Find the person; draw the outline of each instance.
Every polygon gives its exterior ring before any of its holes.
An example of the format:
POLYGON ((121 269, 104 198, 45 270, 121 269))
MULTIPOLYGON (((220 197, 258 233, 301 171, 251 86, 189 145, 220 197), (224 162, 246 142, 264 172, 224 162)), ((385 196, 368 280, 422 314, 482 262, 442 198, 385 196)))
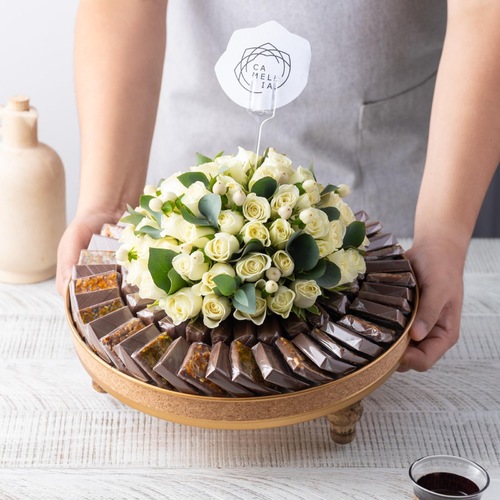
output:
POLYGON ((420 290, 420 306, 411 331, 412 344, 406 352, 400 369, 429 370, 458 339, 463 296, 463 271, 467 249, 482 201, 500 158, 500 29, 500 3, 496 0, 448 0, 390 0, 310 1, 291 4, 282 0, 245 2, 241 0, 169 0, 167 52, 167 0, 80 0, 75 33, 75 83, 81 129, 81 178, 77 212, 59 244, 57 286, 62 294, 80 251, 104 222, 119 220, 127 203, 135 206, 145 184, 153 136, 162 171, 186 169, 195 151, 231 150, 254 142, 254 127, 242 108, 229 101, 218 85, 212 69, 234 30, 274 19, 291 31, 310 40, 313 54, 309 83, 299 99, 277 111, 276 118, 266 126, 264 142, 300 161, 314 160, 315 170, 323 180, 333 180, 353 186, 349 204, 365 208, 399 236, 413 236, 413 243, 407 254, 415 270, 420 290))

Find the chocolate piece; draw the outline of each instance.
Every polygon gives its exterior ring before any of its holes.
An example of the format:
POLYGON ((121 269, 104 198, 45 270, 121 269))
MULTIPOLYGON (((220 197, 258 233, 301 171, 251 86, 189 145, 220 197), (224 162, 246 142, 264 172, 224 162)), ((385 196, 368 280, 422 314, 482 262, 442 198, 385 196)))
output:
POLYGON ((74 279, 90 276, 96 274, 100 274, 105 273, 111 271, 118 271, 118 266, 115 264, 100 264, 102 265, 96 264, 98 265, 77 265, 73 266, 72 277, 74 279))
POLYGON ((298 334, 292 341, 297 348, 304 354, 319 368, 333 373, 337 375, 344 375, 355 370, 355 366, 339 360, 323 351, 314 341, 304 334, 298 334))
POLYGON ((185 331, 185 336, 186 340, 190 343, 200 342, 204 343, 208 343, 210 339, 210 331, 208 327, 204 324, 201 315, 194 321, 190 321, 187 325, 185 331))
POLYGON ((396 332, 390 329, 370 322, 352 315, 345 315, 338 323, 376 342, 387 343, 393 343, 396 339, 396 332))
POLYGON ((412 288, 416 286, 416 282, 413 273, 409 272, 403 273, 370 273, 365 276, 365 281, 370 282, 388 284, 396 286, 403 286, 407 287, 412 288))
POLYGON ((288 365, 295 374, 303 378, 314 385, 324 384, 333 380, 331 376, 325 372, 321 371, 298 350, 290 340, 280 337, 275 344, 279 350, 288 365))
POLYGON ((372 221, 374 222, 367 223, 365 226, 366 236, 369 238, 373 237, 374 235, 383 229, 383 226, 381 222, 377 221, 372 221))
POLYGON ((79 310, 110 300, 121 297, 118 288, 113 288, 78 294, 74 294, 74 282, 70 282, 70 298, 72 310, 74 314, 79 310))
POLYGON ((258 342, 252 349, 256 361, 264 380, 277 386, 293 391, 301 390, 309 387, 308 383, 295 377, 279 352, 272 346, 262 342, 258 342))
POLYGON ((122 281, 121 290, 122 294, 126 296, 127 295, 140 292, 139 291, 139 287, 136 285, 129 283, 127 279, 128 271, 124 266, 121 267, 122 275, 122 281))
POLYGON ((91 250, 85 249, 81 250, 78 262, 79 265, 109 264, 117 264, 115 251, 111 251, 91 250))
POLYGON ((125 306, 121 298, 115 298, 87 308, 82 309, 78 311, 79 322, 82 326, 90 322, 125 306))
POLYGON ((318 304, 315 304, 319 312, 318 314, 314 314, 306 311, 306 318, 309 324, 313 327, 321 328, 325 324, 330 320, 329 313, 318 304))
POLYGON ((190 346, 183 337, 179 337, 172 342, 172 343, 164 354, 153 368, 154 371, 164 378, 175 388, 180 392, 195 395, 199 394, 199 391, 191 385, 180 378, 177 374, 189 349, 190 346))
POLYGON ((342 343, 359 353, 372 357, 376 357, 382 353, 384 349, 378 345, 368 340, 362 336, 344 327, 330 321, 323 331, 335 340, 342 343))
POLYGON ((139 366, 158 386, 171 389, 172 387, 166 380, 153 370, 154 367, 172 343, 172 339, 167 333, 160 333, 158 336, 149 342, 143 347, 132 354, 132 358, 139 366))
POLYGON ((233 320, 231 316, 226 319, 227 320, 222 321, 219 325, 211 330, 211 340, 212 346, 219 342, 223 342, 228 345, 232 342, 233 338, 233 320))
POLYGON ((262 325, 257 328, 257 341, 272 345, 283 333, 283 329, 279 320, 277 316, 271 315, 266 317, 262 325))
POLYGON ((366 262, 366 273, 389 273, 410 272, 412 271, 410 261, 404 258, 397 259, 379 260, 366 262))
POLYGON ((119 289, 119 279, 120 275, 115 271, 111 271, 105 273, 99 274, 78 278, 74 280, 74 292, 77 294, 113 288, 119 289))
POLYGON ((411 312, 411 307, 407 299, 404 298, 387 296, 382 294, 377 294, 366 292, 359 292, 358 298, 363 299, 393 307, 398 309, 402 311, 403 313, 408 314, 411 312))
POLYGON ((396 238, 391 232, 387 234, 378 234, 373 236, 369 238, 370 242, 366 250, 369 252, 375 251, 384 248, 393 246, 397 244, 398 242, 396 238))
POLYGON ((245 387, 257 395, 271 395, 280 393, 276 386, 265 381, 255 359, 251 348, 236 339, 231 343, 230 352, 230 356, 232 372, 232 380, 237 383, 245 387))
POLYGON ((404 298, 411 302, 414 298, 413 290, 408 288, 404 287, 382 284, 364 282, 361 287, 361 291, 363 292, 379 294, 393 297, 397 297, 404 298))
POLYGON ((253 322, 246 320, 242 321, 238 321, 233 324, 233 336, 234 340, 237 340, 250 347, 251 347, 257 343, 256 325, 253 322))
POLYGON ((107 251, 111 251, 116 252, 120 248, 121 244, 117 239, 112 238, 96 234, 93 234, 90 241, 88 246, 88 250, 107 251))
POLYGON ((365 222, 369 219, 369 215, 363 210, 357 211, 354 215, 357 221, 365 222))
POLYGON ((227 395, 225 391, 213 382, 207 379, 206 375, 211 348, 207 345, 199 342, 191 344, 182 364, 178 372, 178 376, 185 381, 196 387, 201 392, 209 396, 218 397, 223 397, 227 395))
POLYGON ((206 374, 206 378, 210 380, 227 392, 233 396, 238 397, 246 397, 254 395, 251 391, 243 387, 232 381, 232 375, 230 361, 230 349, 228 345, 221 341, 220 341, 213 345, 208 363, 206 374))
POLYGON ((134 360, 132 356, 135 352, 143 348, 148 343, 160 335, 159 331, 154 324, 150 324, 127 338, 113 348, 114 351, 122 361, 130 373, 135 377, 146 382, 150 380, 149 376, 140 367, 134 360))
POLYGON ((157 323, 166 316, 166 312, 158 306, 149 306, 137 312, 137 317, 139 317, 144 323, 148 325, 150 324, 157 323))
POLYGON ((105 223, 102 227, 100 233, 101 236, 105 236, 111 238, 118 239, 122 236, 124 228, 123 226, 117 226, 119 225, 105 223))
POLYGON ((331 314, 338 316, 346 314, 350 305, 350 299, 345 295, 340 293, 334 292, 328 292, 328 297, 321 297, 321 303, 324 308, 331 314))
POLYGON ((381 259, 398 257, 403 255, 405 251, 400 245, 396 245, 387 247, 365 253, 365 261, 368 261, 381 259))
POLYGON ((350 310, 355 312, 359 315, 375 322, 387 325, 391 327, 404 328, 407 322, 407 319, 402 312, 397 309, 381 304, 380 304, 363 299, 356 298, 351 305, 350 310))
POLYGON ((172 320, 167 316, 165 316, 165 317, 160 320, 159 320, 158 324, 159 330, 169 335, 169 337, 173 340, 177 339, 180 336, 179 331, 179 327, 173 324, 172 320))
POLYGON ((358 355, 346 348, 346 347, 335 341, 322 331, 318 329, 314 329, 308 334, 326 349, 338 358, 353 365, 360 366, 366 365, 371 360, 367 357, 363 357, 358 355))
POLYGON ((294 314, 290 314, 288 318, 280 320, 287 334, 292 338, 300 333, 306 333, 310 330, 310 326, 301 318, 294 314))
POLYGON ((135 315, 141 310, 154 303, 155 301, 152 299, 145 298, 141 298, 138 293, 134 293, 126 295, 126 301, 128 306, 135 315))
POLYGON ((350 283, 347 287, 342 290, 342 293, 346 294, 350 296, 357 294, 360 288, 360 283, 358 279, 355 279, 354 281, 350 283))

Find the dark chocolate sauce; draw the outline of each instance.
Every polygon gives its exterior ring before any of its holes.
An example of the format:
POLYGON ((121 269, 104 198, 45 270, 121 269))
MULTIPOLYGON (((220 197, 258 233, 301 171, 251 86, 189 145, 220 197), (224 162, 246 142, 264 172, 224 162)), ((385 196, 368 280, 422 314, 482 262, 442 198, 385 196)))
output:
POLYGON ((471 480, 456 474, 444 472, 438 472, 425 475, 418 479, 417 484, 422 487, 430 491, 444 495, 455 496, 466 496, 476 493, 480 491, 479 487, 471 480))

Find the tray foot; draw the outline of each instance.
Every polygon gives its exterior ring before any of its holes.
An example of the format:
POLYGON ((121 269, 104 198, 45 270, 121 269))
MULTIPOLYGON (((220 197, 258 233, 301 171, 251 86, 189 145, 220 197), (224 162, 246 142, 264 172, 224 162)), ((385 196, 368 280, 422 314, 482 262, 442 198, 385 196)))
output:
POLYGON ((94 381, 92 381, 92 387, 96 392, 101 393, 106 393, 106 391, 94 381))
POLYGON ((356 433, 356 425, 363 413, 363 409, 362 402, 360 401, 335 413, 326 416, 330 423, 330 435, 334 442, 340 444, 346 444, 350 443, 354 440, 356 433))

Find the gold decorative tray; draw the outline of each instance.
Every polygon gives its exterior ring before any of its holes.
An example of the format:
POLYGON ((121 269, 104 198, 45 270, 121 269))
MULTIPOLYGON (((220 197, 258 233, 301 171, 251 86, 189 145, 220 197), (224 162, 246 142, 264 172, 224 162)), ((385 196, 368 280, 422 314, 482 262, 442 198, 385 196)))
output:
POLYGON ((92 379, 93 387, 100 392, 106 392, 130 407, 159 418, 181 424, 218 429, 258 429, 290 425, 326 416, 330 422, 332 440, 343 444, 351 442, 355 436, 355 427, 362 414, 361 400, 386 381, 396 369, 409 343, 409 331, 418 308, 418 289, 416 295, 412 314, 402 335, 388 350, 364 367, 333 382, 296 392, 278 395, 241 398, 218 398, 185 394, 157 387, 127 375, 108 364, 90 350, 81 337, 73 321, 70 308, 69 293, 66 299, 66 316, 72 332, 72 338, 80 361, 92 379))

